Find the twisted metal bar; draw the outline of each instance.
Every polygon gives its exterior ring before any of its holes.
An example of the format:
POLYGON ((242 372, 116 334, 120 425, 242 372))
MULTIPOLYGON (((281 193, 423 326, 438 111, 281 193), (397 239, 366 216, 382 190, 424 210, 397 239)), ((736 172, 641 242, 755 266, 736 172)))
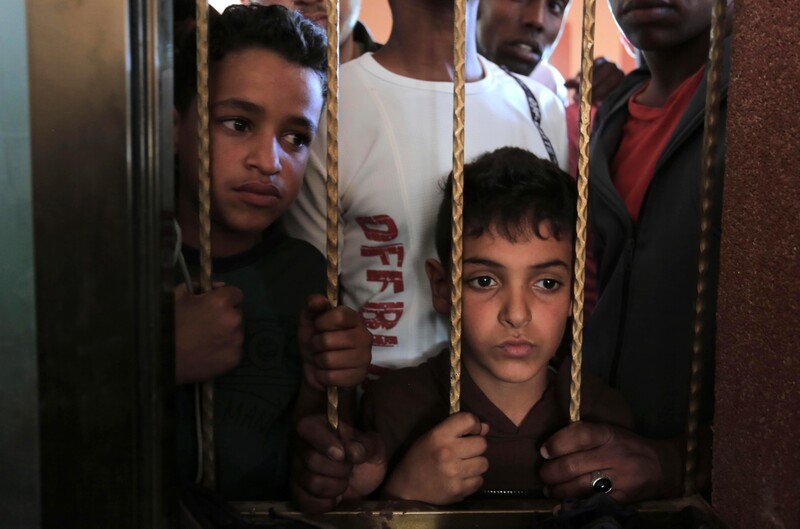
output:
POLYGON ((581 76, 578 167, 578 193, 577 214, 573 295, 572 356, 570 394, 570 421, 575 422, 580 421, 580 408, 581 404, 583 324, 587 227, 587 217, 590 131, 591 125, 591 101, 593 82, 595 19, 595 0, 586 0, 584 4, 583 17, 583 34, 581 54, 581 76))
MULTIPOLYGON (((209 136, 208 125, 209 121, 208 104, 208 16, 206 0, 196 0, 197 96, 198 141, 199 223, 200 264, 201 268, 200 287, 202 292, 210 292, 212 285, 210 198, 210 173, 209 136)), ((202 383, 202 435, 203 485, 214 490, 216 481, 215 470, 214 408, 214 385, 212 380, 202 383)))
POLYGON ((721 94, 725 34, 726 0, 715 0, 712 9, 712 19, 709 56, 709 69, 707 79, 706 105, 701 183, 701 207, 699 233, 698 275, 697 279, 693 346, 690 385, 686 454, 684 481, 684 492, 687 496, 696 493, 697 455, 700 399, 703 365, 703 343, 706 330, 705 323, 707 308, 708 288, 713 196, 715 181, 715 162, 719 146, 721 94))
MULTIPOLYGON (((327 239, 326 249, 327 257, 327 298, 332 307, 338 306, 338 286, 339 263, 338 234, 339 218, 338 195, 338 112, 339 42, 339 0, 327 0, 327 33, 328 37, 327 58, 327 102, 326 106, 327 116, 327 239)), ((327 415, 329 425, 337 432, 339 427, 339 415, 338 410, 339 396, 337 387, 327 387, 327 415)))
POLYGON ((450 413, 457 413, 460 409, 461 385, 461 311, 462 307, 463 203, 463 187, 465 128, 466 26, 466 0, 455 0, 454 5, 454 95, 452 212, 452 231, 453 243, 451 253, 451 318, 450 341, 450 413))

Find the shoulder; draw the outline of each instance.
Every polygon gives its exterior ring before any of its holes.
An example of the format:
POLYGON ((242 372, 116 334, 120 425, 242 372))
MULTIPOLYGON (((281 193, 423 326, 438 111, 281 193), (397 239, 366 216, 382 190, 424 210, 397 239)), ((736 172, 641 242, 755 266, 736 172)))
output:
POLYGON ((565 79, 559 70, 546 61, 541 61, 529 76, 531 80, 538 82, 547 88, 556 95, 565 106, 568 102, 568 91, 565 85, 565 79))

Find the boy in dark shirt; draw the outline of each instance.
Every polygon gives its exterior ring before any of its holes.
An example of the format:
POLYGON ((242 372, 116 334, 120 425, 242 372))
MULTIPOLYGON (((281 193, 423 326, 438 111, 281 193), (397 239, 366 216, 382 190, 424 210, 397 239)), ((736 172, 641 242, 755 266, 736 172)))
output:
MULTIPOLYGON (((324 402, 324 385, 353 386, 361 382, 370 360, 371 336, 355 312, 345 307, 331 308, 324 296, 324 259, 312 246, 277 232, 272 225, 294 201, 302 181, 310 143, 316 133, 324 97, 326 52, 324 33, 300 15, 279 6, 231 6, 221 15, 211 16, 209 32, 209 111, 212 247, 215 288, 201 296, 188 293, 184 284, 176 288, 176 350, 178 466, 183 481, 193 480, 198 473, 197 399, 192 383, 215 379, 215 437, 217 460, 217 491, 228 500, 285 499, 288 487, 288 443, 293 411, 297 405, 300 414, 324 402)), ((176 67, 175 141, 178 166, 176 214, 183 235, 183 252, 193 272, 199 267, 198 166, 194 32, 178 48, 176 67)))
MULTIPOLYGON (((557 374, 547 367, 562 342, 572 308, 571 288, 577 189, 571 178, 556 166, 518 148, 504 148, 482 156, 464 168, 464 203, 461 412, 449 416, 449 353, 447 349, 421 365, 390 372, 367 386, 363 402, 363 430, 378 432, 384 444, 366 464, 356 466, 342 485, 364 493, 376 489, 384 471, 387 477, 381 489, 383 496, 442 504, 456 502, 476 492, 498 492, 541 497, 544 492, 538 474, 540 462, 539 447, 548 436, 569 422, 569 363, 564 363, 557 374)), ((445 314, 450 312, 451 195, 448 183, 435 230, 439 260, 429 259, 425 264, 435 309, 445 314)), ((630 427, 630 415, 620 396, 590 378, 584 378, 582 418, 630 427)), ((326 461, 308 459, 312 472, 334 477, 326 461)))
MULTIPOLYGON (((589 188, 589 220, 598 268, 598 304, 586 324, 584 367, 621 391, 632 405, 637 433, 619 431, 604 425, 575 424, 557 433, 544 447, 550 461, 541 472, 554 497, 578 497, 591 494, 590 474, 601 469, 615 484, 617 499, 632 501, 681 495, 682 489, 696 296, 698 271, 701 175, 712 0, 672 0, 660 4, 641 0, 609 0, 612 13, 627 38, 642 52, 647 67, 632 72, 599 109, 592 135, 589 188)), ((716 314, 716 293, 721 225, 721 205, 725 152, 723 135, 715 163, 715 182, 710 237, 703 345, 705 376, 700 404, 701 437, 698 450, 698 486, 701 491, 710 485, 710 426, 713 410, 713 368, 716 314)), ((721 91, 720 131, 725 131, 730 46, 726 45, 721 91)))

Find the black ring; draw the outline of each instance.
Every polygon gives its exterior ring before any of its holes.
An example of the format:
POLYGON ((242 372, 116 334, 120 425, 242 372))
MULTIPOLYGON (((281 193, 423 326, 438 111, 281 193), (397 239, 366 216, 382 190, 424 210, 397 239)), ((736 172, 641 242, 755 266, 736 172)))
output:
POLYGON ((606 494, 610 492, 613 488, 613 484, 611 479, 606 475, 599 472, 593 472, 591 476, 592 479, 591 484, 592 490, 596 493, 602 493, 606 494))

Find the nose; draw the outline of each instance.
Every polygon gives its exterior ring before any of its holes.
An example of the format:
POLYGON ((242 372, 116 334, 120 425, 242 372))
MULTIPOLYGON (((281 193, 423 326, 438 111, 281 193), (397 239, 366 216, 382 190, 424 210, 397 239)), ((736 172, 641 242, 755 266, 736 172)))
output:
POLYGON ((530 295, 522 289, 515 289, 506 294, 503 300, 503 304, 499 316, 500 323, 509 328, 521 328, 528 324, 531 320, 532 311, 530 295))
POLYGON ((545 21, 546 11, 546 0, 532 0, 524 9, 522 17, 523 24, 527 26, 533 27, 539 30, 543 30, 545 21))
POLYGON ((255 170, 262 175, 267 176, 271 176, 281 171, 281 156, 282 150, 278 138, 273 135, 269 134, 265 137, 255 138, 248 152, 246 163, 248 167, 255 170))

